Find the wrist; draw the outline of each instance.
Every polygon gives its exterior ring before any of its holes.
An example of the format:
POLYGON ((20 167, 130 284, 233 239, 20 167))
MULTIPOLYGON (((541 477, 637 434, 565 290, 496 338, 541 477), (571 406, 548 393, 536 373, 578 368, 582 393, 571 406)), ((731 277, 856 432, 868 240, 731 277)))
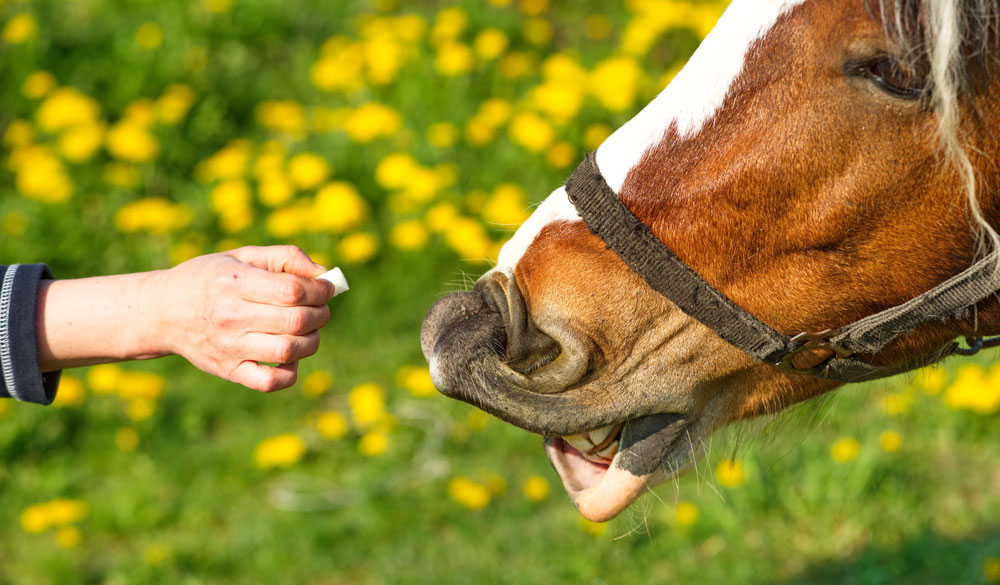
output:
POLYGON ((167 270, 159 270, 132 275, 137 278, 135 307, 138 313, 135 320, 134 336, 129 348, 130 355, 125 359, 151 359, 165 356, 174 353, 174 341, 170 335, 169 318, 170 300, 165 276, 167 270))

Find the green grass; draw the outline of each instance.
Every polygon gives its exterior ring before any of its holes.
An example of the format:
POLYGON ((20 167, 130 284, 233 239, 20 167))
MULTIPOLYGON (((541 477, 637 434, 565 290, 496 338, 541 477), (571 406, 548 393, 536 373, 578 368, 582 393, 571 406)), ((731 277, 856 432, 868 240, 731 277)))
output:
MULTIPOLYGON (((720 432, 696 471, 645 496, 603 532, 581 522, 543 456, 539 438, 491 419, 482 430, 468 423, 472 408, 439 396, 419 399, 397 384, 396 373, 403 365, 422 364, 418 331, 425 310, 442 294, 459 289, 487 265, 460 259, 438 235, 420 252, 397 251, 387 241, 390 226, 403 217, 421 217, 425 208, 399 216, 373 172, 384 155, 405 150, 426 165, 454 163, 460 180, 427 203, 450 202, 468 217, 478 217, 478 190, 515 180, 538 202, 570 173, 515 144, 503 131, 486 146, 433 147, 423 138, 427 125, 444 120, 461 125, 491 96, 519 103, 541 79, 536 67, 525 79, 505 80, 490 63, 454 79, 438 76, 427 40, 393 83, 352 94, 322 93, 309 83, 308 70, 329 35, 356 35, 356 16, 373 10, 367 2, 290 2, 239 0, 233 12, 211 16, 197 3, 79 0, 72 2, 21 2, 0 4, 0 28, 19 11, 35 14, 39 31, 28 43, 0 47, 0 125, 33 118, 38 102, 20 95, 21 82, 39 68, 96 99, 108 124, 139 97, 157 97, 171 82, 190 84, 198 98, 181 125, 157 128, 162 154, 140 166, 144 181, 134 189, 109 186, 100 178, 108 153, 68 167, 78 190, 69 202, 52 205, 24 198, 14 187, 13 171, 0 174, 0 221, 15 213, 27 219, 24 231, 0 231, 0 262, 47 261, 61 278, 167 267, 176 244, 194 241, 205 253, 227 243, 276 244, 265 228, 267 208, 254 202, 255 223, 239 234, 222 233, 209 203, 210 186, 193 180, 194 167, 236 137, 260 142, 276 137, 253 118, 256 104, 269 99, 294 99, 308 107, 353 107, 375 99, 400 111, 404 127, 396 135, 359 146, 340 133, 312 133, 303 141, 282 139, 290 151, 318 151, 335 166, 334 178, 355 184, 374 212, 360 229, 378 235, 382 250, 366 262, 345 266, 353 291, 336 299, 319 355, 302 364, 302 374, 328 369, 337 380, 331 392, 309 399, 299 387, 265 396, 219 381, 174 358, 124 367, 163 375, 168 387, 149 419, 132 421, 123 398, 90 392, 79 407, 12 406, 0 416, 0 584, 230 583, 307 584, 785 583, 790 584, 988 583, 983 563, 1000 555, 1000 446, 996 443, 997 416, 949 410, 940 397, 915 391, 912 410, 887 417, 880 406, 884 394, 915 386, 912 376, 846 389, 768 421, 755 421, 720 432), (388 412, 396 419, 386 454, 369 458, 358 453, 358 429, 337 440, 323 439, 310 422, 318 411, 348 412, 348 391, 369 381, 386 389, 388 412), (196 219, 184 229, 170 234, 122 234, 113 229, 114 212, 127 202, 160 195, 192 206, 196 219), (36 535, 21 529, 21 513, 30 506, 59 498, 80 499, 89 506, 76 547, 60 548, 54 529, 36 535), (253 450, 263 438, 297 432, 308 446, 306 457, 289 469, 263 470, 254 465, 253 450), (497 485, 485 510, 468 510, 449 497, 448 482, 457 476, 497 485), (717 484, 714 465, 734 455, 746 468, 746 484, 733 490, 717 484), (135 45, 135 28, 151 20, 163 27, 164 44, 152 52, 135 45), (839 437, 854 437, 862 447, 856 460, 837 464, 829 452, 839 437), (551 495, 539 503, 521 493, 522 481, 538 474, 550 482, 551 495), (680 527, 673 516, 678 502, 689 502, 699 510, 696 523, 680 527), (900 433, 903 446, 890 454, 879 447, 879 435, 889 429, 900 433), (138 433, 136 450, 120 449, 115 437, 124 428, 138 433), (208 56, 205 69, 191 70, 191 48, 208 56)), ((470 22, 464 43, 485 26, 498 26, 534 61, 568 50, 588 69, 614 52, 629 15, 618 2, 600 6, 615 26, 611 39, 591 41, 582 31, 596 4, 559 2, 546 16, 555 26, 554 42, 538 48, 523 40, 526 18, 514 9, 463 0, 470 22)), ((670 30, 640 62, 648 77, 630 111, 609 112, 590 99, 573 121, 556 131, 581 154, 584 130, 593 122, 617 126, 656 92, 659 76, 685 58, 697 42, 691 30, 670 30)), ((289 240, 338 263, 339 234, 300 233, 289 240)), ((431 20, 445 2, 410 3, 390 14, 413 11, 431 20)), ((945 364, 950 381, 961 360, 945 364)), ((987 365, 998 357, 993 353, 975 359, 987 365)), ((505 234, 487 225, 492 240, 505 234)))

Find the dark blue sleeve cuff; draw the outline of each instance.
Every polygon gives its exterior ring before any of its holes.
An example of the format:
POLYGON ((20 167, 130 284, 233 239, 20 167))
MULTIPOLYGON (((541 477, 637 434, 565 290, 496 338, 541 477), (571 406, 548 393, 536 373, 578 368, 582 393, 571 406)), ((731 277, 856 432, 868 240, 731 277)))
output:
POLYGON ((0 266, 0 367, 2 371, 0 378, 0 397, 11 397, 21 401, 47 405, 53 401, 58 384, 60 371, 42 374, 40 370, 37 347, 37 297, 39 281, 43 279, 52 279, 52 275, 45 264, 16 264, 8 266, 0 266))

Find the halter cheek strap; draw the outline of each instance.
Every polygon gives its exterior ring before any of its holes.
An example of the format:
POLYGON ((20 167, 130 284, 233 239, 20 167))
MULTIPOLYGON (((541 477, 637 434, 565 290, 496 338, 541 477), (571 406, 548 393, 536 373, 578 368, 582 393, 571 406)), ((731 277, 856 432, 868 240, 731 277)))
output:
MULTIPOLYGON (((590 230, 598 236, 654 289, 664 295, 687 314, 710 328, 723 339, 759 360, 796 372, 842 382, 853 382, 881 378, 928 365, 954 353, 969 354, 970 350, 960 349, 957 343, 950 343, 936 352, 898 365, 880 366, 859 358, 857 354, 876 354, 897 337, 924 323, 959 318, 977 303, 1000 290, 996 254, 981 260, 963 272, 911 300, 840 328, 814 333, 804 333, 791 337, 781 334, 736 304, 685 264, 630 211, 607 184, 596 165, 596 153, 590 152, 565 185, 569 198, 590 230), (814 368, 798 368, 791 362, 800 352, 819 349, 831 352, 830 358, 814 368)), ((1000 344, 1000 340, 976 339, 973 350, 1000 344)))

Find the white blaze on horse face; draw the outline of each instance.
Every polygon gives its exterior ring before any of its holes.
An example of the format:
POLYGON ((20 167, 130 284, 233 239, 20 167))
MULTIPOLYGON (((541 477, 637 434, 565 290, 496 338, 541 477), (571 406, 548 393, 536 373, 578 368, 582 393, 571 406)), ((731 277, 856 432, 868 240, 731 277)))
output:
POLYGON ((576 209, 569 200, 564 186, 554 192, 540 204, 525 223, 521 225, 514 235, 502 248, 499 254, 496 271, 512 274, 517 264, 540 231, 551 222, 560 221, 580 221, 581 219, 576 209))
MULTIPOLYGON (((646 151, 660 142, 669 128, 675 124, 680 138, 693 136, 713 117, 722 105, 731 87, 742 71, 746 55, 751 46, 771 29, 779 17, 806 0, 734 0, 688 63, 660 95, 629 122, 620 128, 602 144, 597 153, 598 166, 610 187, 619 193, 630 170, 638 164, 646 151)), ((511 274, 522 256, 538 234, 548 223, 556 221, 581 221, 580 216, 568 198, 565 188, 560 188, 547 198, 501 250, 495 271, 511 274)))
POLYGON ((679 138, 686 138, 697 134, 722 106, 730 89, 743 70, 746 55, 753 44, 770 30, 781 16, 806 0, 735 0, 727 9, 714 28, 684 67, 661 94, 629 122, 620 128, 602 144, 597 153, 598 167, 611 188, 619 193, 630 170, 640 162, 643 155, 662 140, 670 127, 675 126, 679 138))

